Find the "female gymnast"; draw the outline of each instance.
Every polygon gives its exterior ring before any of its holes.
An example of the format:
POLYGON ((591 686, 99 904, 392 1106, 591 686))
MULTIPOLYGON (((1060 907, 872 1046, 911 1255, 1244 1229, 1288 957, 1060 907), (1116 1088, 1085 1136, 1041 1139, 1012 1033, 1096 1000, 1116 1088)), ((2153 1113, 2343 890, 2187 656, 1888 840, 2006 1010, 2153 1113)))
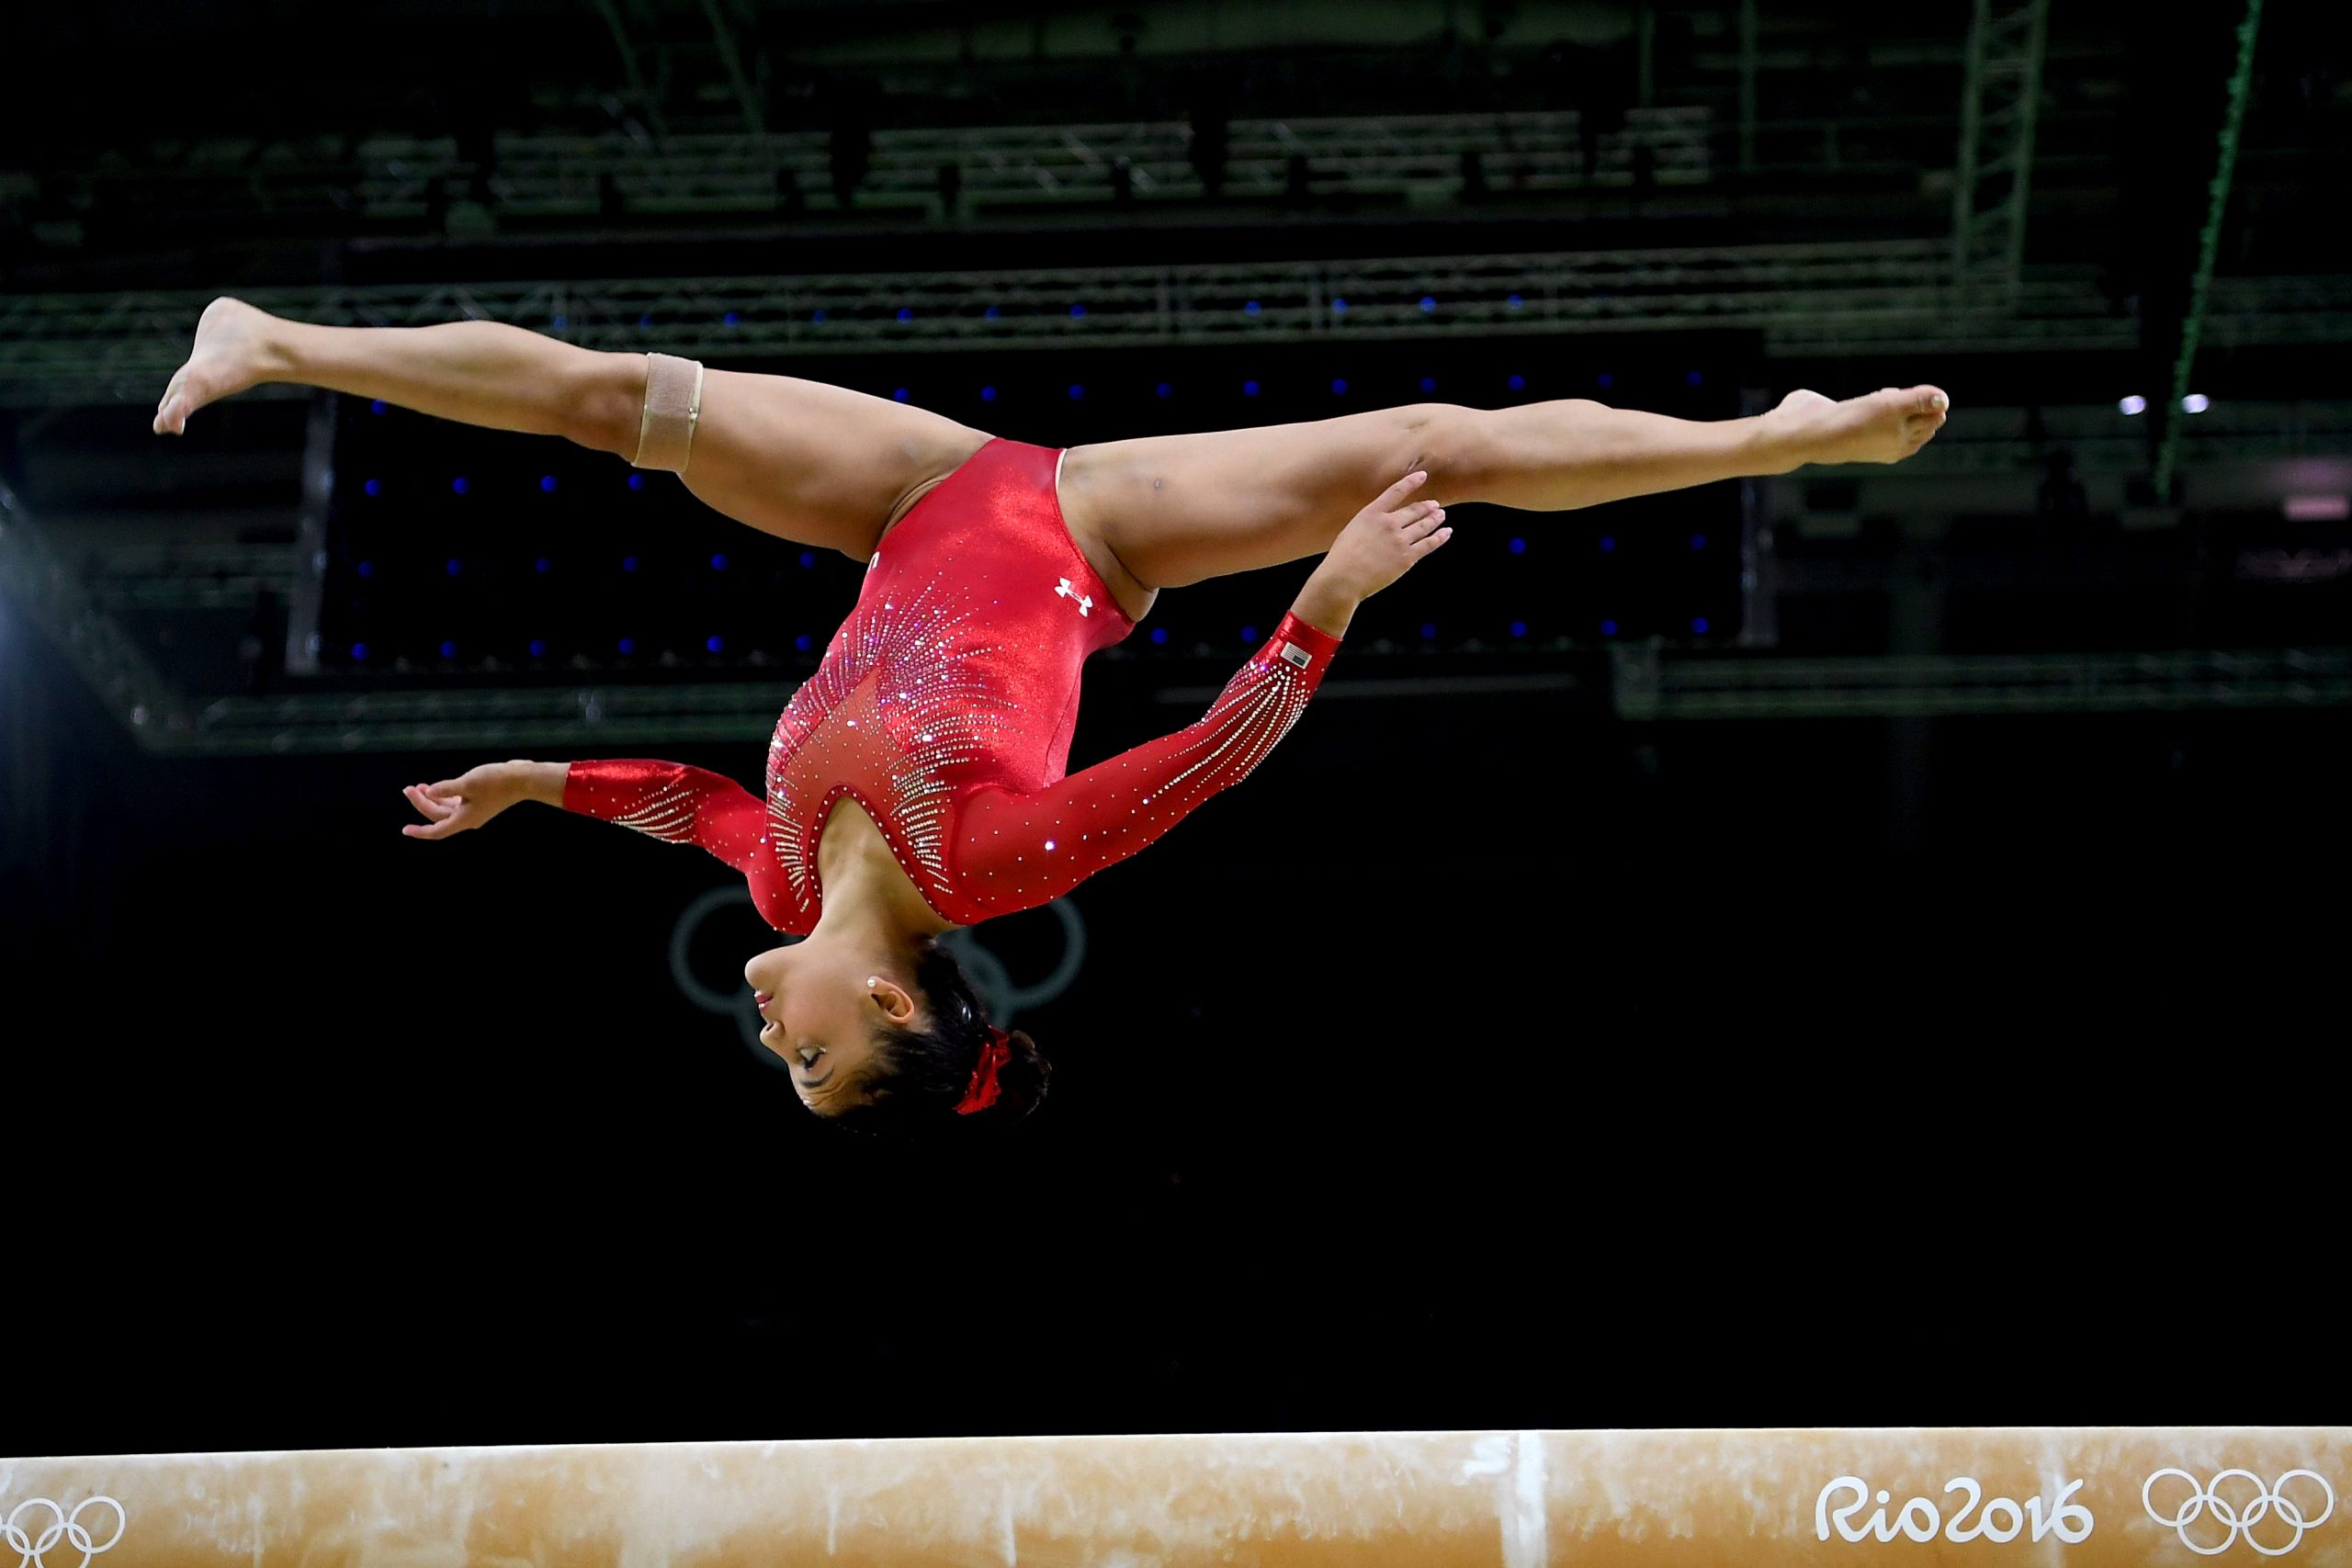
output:
POLYGON ((689 491, 729 518, 868 563, 858 602, 783 714, 769 747, 764 800, 707 771, 650 760, 492 763, 403 792, 424 819, 402 831, 434 840, 481 826, 516 802, 536 799, 706 849, 745 874, 761 916, 799 940, 747 963, 768 1046, 786 1061, 804 1104, 845 1125, 893 1132, 1017 1122, 1044 1096, 1049 1068, 1027 1034, 993 1028, 940 933, 1045 903, 1153 841, 1209 796, 1244 778, 1297 719, 1360 605, 1449 539, 1445 504, 1465 501, 1555 511, 1819 463, 1895 462, 1919 450, 1947 418, 1946 395, 1924 384, 1838 401, 1801 389, 1753 418, 1694 423, 1573 399, 1494 411, 1429 402, 1288 425, 1048 448, 1000 438, 922 409, 805 379, 715 369, 662 354, 591 351, 506 324, 482 321, 380 329, 299 324, 226 298, 210 304, 153 417, 156 433, 178 434, 203 405, 265 381, 311 385, 487 427, 553 435, 681 476, 689 491), (1065 777, 1084 659, 1130 634, 1163 589, 1321 555, 1285 615, 1197 723, 1065 777))

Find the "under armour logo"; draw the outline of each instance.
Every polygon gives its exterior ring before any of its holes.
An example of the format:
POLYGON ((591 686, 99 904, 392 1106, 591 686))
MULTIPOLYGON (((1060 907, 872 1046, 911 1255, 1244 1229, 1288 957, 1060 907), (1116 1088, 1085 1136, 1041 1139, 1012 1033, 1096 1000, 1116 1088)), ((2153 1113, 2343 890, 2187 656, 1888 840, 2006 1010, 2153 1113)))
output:
POLYGON ((1082 617, 1091 614, 1091 597, 1079 592, 1069 578, 1060 578, 1056 594, 1076 600, 1082 617))

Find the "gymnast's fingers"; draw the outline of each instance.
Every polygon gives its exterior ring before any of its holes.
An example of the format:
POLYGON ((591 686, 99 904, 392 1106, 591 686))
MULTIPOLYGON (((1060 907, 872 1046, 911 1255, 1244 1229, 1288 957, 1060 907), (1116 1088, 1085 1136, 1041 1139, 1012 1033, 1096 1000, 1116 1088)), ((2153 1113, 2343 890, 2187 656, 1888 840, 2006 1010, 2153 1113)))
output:
POLYGON ((429 819, 442 820, 456 813, 458 807, 457 803, 435 799, 424 785, 411 785, 404 788, 403 793, 419 812, 429 819))
POLYGON ((1407 517, 1401 526, 1401 534, 1409 542, 1416 541, 1425 536, 1442 524, 1446 514, 1442 506, 1431 502, 1407 517))
POLYGON ((429 824, 407 824, 401 829, 404 836, 420 839, 438 840, 463 829, 467 825, 458 816, 453 816, 429 824))
POLYGON ((1372 509, 1394 512, 1402 508, 1408 496, 1427 479, 1426 470, 1417 470, 1408 474, 1389 487, 1373 505, 1372 509))
POLYGON ((1437 529, 1412 544, 1410 548, 1416 559, 1431 552, 1450 539, 1453 532, 1450 525, 1437 529))

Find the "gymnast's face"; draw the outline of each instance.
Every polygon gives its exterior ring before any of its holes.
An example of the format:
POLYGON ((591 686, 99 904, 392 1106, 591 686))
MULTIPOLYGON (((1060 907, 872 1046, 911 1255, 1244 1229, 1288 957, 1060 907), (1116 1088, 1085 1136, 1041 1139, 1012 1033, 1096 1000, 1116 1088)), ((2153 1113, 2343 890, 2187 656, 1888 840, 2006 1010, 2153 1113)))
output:
POLYGON ((803 1103, 826 1115, 854 1103, 877 1030, 910 1027, 918 1012, 913 997, 879 967, 873 956, 840 938, 820 934, 759 953, 744 966, 763 1020, 761 1042, 786 1063, 803 1103))

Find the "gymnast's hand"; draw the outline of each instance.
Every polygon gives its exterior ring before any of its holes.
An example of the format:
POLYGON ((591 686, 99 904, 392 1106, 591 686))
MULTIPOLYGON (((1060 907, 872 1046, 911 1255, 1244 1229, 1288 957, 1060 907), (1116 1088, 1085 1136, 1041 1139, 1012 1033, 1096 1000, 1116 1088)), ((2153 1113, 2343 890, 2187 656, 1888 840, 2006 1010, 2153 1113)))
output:
POLYGON ((1291 608, 1302 621, 1335 637, 1343 637, 1353 613, 1363 600, 1393 583, 1419 560, 1451 538, 1453 529, 1443 525, 1444 509, 1434 501, 1410 499, 1428 478, 1425 470, 1416 470, 1400 479, 1349 522, 1309 577, 1291 608))
POLYGON ((543 795, 538 772, 562 765, 517 761, 477 766, 456 779, 404 786, 403 794, 428 821, 402 827, 403 835, 435 840, 480 827, 517 802, 543 795))
POLYGON ((1428 478, 1425 470, 1417 470, 1402 478, 1355 515, 1338 536, 1313 575, 1360 601, 1391 585, 1415 564, 1451 537, 1452 528, 1444 525, 1445 511, 1435 500, 1412 498, 1428 478))

